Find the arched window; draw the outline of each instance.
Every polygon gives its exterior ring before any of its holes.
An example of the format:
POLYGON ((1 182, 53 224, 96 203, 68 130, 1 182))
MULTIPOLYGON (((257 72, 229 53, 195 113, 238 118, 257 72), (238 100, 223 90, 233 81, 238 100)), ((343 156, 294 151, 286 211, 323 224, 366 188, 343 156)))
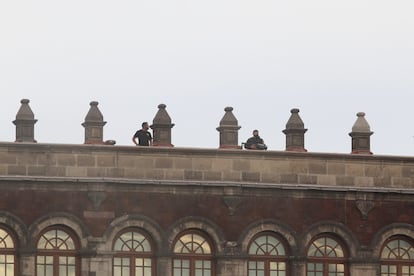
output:
POLYGON ((36 260, 36 276, 79 276, 79 262, 77 257, 78 253, 78 243, 74 235, 67 229, 63 227, 53 227, 45 230, 40 236, 37 243, 38 254, 36 260))
POLYGON ((12 276, 17 275, 16 268, 16 252, 15 243, 13 238, 9 232, 2 228, 0 228, 0 275, 8 276, 12 276))
POLYGON ((338 241, 331 237, 327 236, 323 236, 317 238, 313 240, 308 248, 307 255, 308 259, 307 268, 307 276, 343 276, 348 275, 347 268, 345 261, 346 254, 342 245, 338 241))
POLYGON ((248 276, 284 276, 288 275, 287 266, 287 256, 284 244, 274 235, 270 233, 264 233, 255 237, 249 246, 248 252, 250 256, 250 259, 248 263, 248 276))
POLYGON ((173 251, 175 255, 173 261, 173 276, 210 276, 214 275, 214 268, 212 260, 212 249, 210 244, 204 236, 198 232, 187 232, 180 236, 174 245, 173 251))
POLYGON ((120 234, 115 241, 113 247, 115 254, 113 261, 113 276, 150 276, 154 275, 153 252, 151 243, 147 236, 135 229, 127 229, 120 234))
POLYGON ((381 251, 381 276, 414 276, 414 253, 413 242, 404 237, 400 237, 396 236, 398 237, 393 237, 387 240, 381 251))

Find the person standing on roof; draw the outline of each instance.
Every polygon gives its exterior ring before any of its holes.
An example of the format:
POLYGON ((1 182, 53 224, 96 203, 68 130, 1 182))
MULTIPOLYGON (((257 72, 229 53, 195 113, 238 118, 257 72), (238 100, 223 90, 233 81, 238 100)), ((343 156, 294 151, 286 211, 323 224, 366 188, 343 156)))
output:
POLYGON ((150 132, 148 131, 149 127, 148 122, 144 122, 142 123, 142 127, 140 130, 136 131, 132 138, 133 143, 138 146, 152 146, 152 136, 150 132), (137 141, 138 138, 138 143, 137 141))

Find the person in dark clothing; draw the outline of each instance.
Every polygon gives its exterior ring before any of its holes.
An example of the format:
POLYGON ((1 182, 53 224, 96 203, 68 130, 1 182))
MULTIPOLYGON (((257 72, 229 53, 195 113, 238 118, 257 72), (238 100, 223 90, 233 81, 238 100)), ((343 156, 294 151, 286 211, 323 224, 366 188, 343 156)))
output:
POLYGON ((152 136, 150 132, 148 131, 149 127, 149 126, 147 122, 143 122, 142 125, 142 129, 139 130, 133 135, 132 140, 135 145, 140 146, 152 146, 152 136), (138 138, 138 143, 137 141, 138 138))
POLYGON ((244 145, 246 149, 250 149, 265 150, 267 149, 267 147, 264 142, 264 141, 259 135, 258 129, 253 131, 253 136, 248 139, 244 145))

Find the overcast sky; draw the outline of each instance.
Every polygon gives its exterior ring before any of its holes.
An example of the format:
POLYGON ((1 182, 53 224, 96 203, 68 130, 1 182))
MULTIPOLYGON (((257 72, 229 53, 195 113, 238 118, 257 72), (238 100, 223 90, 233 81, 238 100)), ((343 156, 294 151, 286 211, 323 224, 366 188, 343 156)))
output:
POLYGON ((28 98, 37 120, 35 136, 39 143, 84 143, 84 129, 81 125, 89 108, 89 101, 97 101, 107 123, 104 129, 104 140, 115 139, 118 145, 132 145, 131 138, 143 120, 152 122, 159 103, 165 103, 175 126, 172 130, 172 143, 178 147, 218 148, 220 135, 216 130, 227 106, 232 106, 240 127, 239 142, 245 141, 256 127, 271 150, 285 150, 285 137, 282 132, 293 108, 298 108, 307 129, 304 146, 311 152, 350 153, 352 140, 348 135, 359 111, 364 111, 373 132, 371 148, 375 154, 414 156, 414 126, 413 121, 414 85, 414 1, 351 0, 345 1, 320 0, 292 1, 173 0, 163 1, 149 0, 117 1, 99 0, 51 1, 39 0, 33 1, 3 0, 0 5, 0 141, 9 142, 15 139, 14 119, 22 98, 28 98))

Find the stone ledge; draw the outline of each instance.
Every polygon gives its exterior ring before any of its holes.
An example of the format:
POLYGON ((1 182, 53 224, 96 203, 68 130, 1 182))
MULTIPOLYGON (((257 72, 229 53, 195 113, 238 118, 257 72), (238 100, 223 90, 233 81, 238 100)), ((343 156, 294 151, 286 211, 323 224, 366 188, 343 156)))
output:
POLYGON ((37 182, 40 185, 48 185, 52 184, 61 187, 67 184, 80 184, 85 191, 94 190, 98 189, 94 186, 111 185, 145 185, 153 187, 159 186, 170 187, 216 187, 221 189, 229 189, 236 188, 241 193, 243 188, 251 188, 259 190, 264 189, 297 190, 301 191, 306 190, 340 192, 362 192, 375 193, 398 194, 414 195, 414 188, 403 189, 390 187, 389 188, 367 187, 352 187, 306 184, 296 184, 282 183, 278 184, 270 183, 244 182, 203 181, 183 180, 159 180, 137 179, 113 178, 96 178, 52 177, 46 177, 0 176, 0 185, 6 185, 10 183, 12 187, 18 189, 20 185, 25 186, 30 185, 34 188, 37 182))
MULTIPOLYGON (((261 159, 273 158, 278 157, 282 159, 289 158, 309 158, 321 161, 327 160, 352 161, 385 162, 396 162, 400 165, 406 163, 410 163, 414 164, 414 157, 410 156, 376 155, 364 155, 341 153, 302 152, 277 151, 277 150, 258 151, 235 149, 194 148, 180 147, 147 147, 125 146, 113 146, 89 144, 61 144, 39 143, 30 143, 0 142, 0 152, 9 152, 18 151, 23 149, 30 150, 31 153, 60 153, 69 152, 73 154, 82 153, 101 152, 116 153, 125 153, 134 155, 145 154, 163 154, 183 155, 187 157, 211 155, 216 157, 225 156, 259 157, 261 159)), ((414 170, 409 173, 414 173, 414 170)))

